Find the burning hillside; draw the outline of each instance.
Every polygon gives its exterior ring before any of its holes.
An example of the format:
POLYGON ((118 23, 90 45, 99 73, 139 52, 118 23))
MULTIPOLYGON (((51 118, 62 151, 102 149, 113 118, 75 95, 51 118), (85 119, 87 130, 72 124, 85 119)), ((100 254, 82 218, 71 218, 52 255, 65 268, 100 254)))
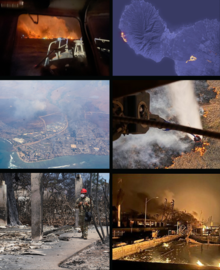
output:
MULTIPOLYGON (((216 145, 220 144, 218 140, 204 137, 200 142, 195 141, 195 134, 191 134, 175 131, 152 128, 145 134, 123 136, 113 143, 114 148, 113 163, 114 168, 149 168, 153 169, 162 168, 216 168, 220 166, 220 157, 217 161, 219 155, 215 149, 216 145), (210 152, 211 156, 209 160, 206 158, 210 152)), ((220 105, 220 100, 217 94, 220 90, 220 81, 205 81, 193 81, 194 90, 196 98, 191 105, 187 104, 184 96, 176 94, 173 87, 172 93, 175 93, 170 99, 170 93, 168 87, 162 87, 153 89, 149 91, 151 100, 150 108, 152 113, 158 115, 167 121, 181 124, 187 126, 203 128, 207 130, 219 131, 220 105), (179 102, 174 105, 172 99, 179 102)))
POLYGON ((81 38, 81 32, 79 22, 74 18, 63 18, 46 16, 26 15, 21 15, 18 20, 17 30, 17 34, 19 38, 40 39, 56 39, 61 37, 71 39, 77 39, 81 38))
MULTIPOLYGON (((220 146, 220 141, 214 139, 206 138, 202 145, 194 148, 195 150, 178 157, 173 160, 173 165, 169 167, 173 169, 180 168, 220 168, 220 160, 219 156, 220 146)), ((220 132, 219 122, 220 114, 220 99, 218 94, 220 93, 220 81, 216 81, 212 80, 213 81, 207 81, 208 84, 205 84, 207 88, 206 90, 207 96, 204 92, 200 92, 200 95, 198 96, 199 102, 204 110, 204 114, 202 118, 202 122, 204 129, 217 131, 220 132), (208 99, 209 96, 212 96, 212 99, 208 99)), ((196 91, 198 92, 204 84, 201 80, 197 84, 196 91)))

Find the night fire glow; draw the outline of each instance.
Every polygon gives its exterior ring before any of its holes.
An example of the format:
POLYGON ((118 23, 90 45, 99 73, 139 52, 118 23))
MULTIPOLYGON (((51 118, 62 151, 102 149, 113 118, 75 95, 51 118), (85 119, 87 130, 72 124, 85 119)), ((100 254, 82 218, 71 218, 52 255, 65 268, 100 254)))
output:
POLYGON ((202 266, 204 266, 198 259, 197 264, 197 265, 202 266))
MULTIPOLYGON (((28 15, 21 15, 19 18, 17 28, 18 35, 20 38, 39 39, 51 39, 64 38, 74 40, 72 39, 77 39, 81 38, 80 29, 77 21, 77 23, 76 23, 74 18, 71 18, 72 21, 70 21, 70 18, 64 19, 56 17, 44 16, 39 16, 39 20, 38 24, 33 23, 28 15)), ((34 20, 36 20, 35 16, 33 14, 34 20)))
POLYGON ((127 42, 127 40, 125 36, 124 32, 121 32, 121 36, 124 42, 127 42))

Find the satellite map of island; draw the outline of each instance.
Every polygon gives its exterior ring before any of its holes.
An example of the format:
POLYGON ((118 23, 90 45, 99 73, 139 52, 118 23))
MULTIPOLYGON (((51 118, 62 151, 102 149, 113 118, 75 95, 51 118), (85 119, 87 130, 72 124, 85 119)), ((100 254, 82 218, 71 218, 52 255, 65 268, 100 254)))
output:
POLYGON ((49 81, 43 80, 11 81, 5 80, 0 82, 0 168, 109 168, 109 81, 49 81))
POLYGON ((125 0, 119 1, 113 0, 113 7, 114 16, 113 27, 113 75, 176 75, 181 76, 186 75, 199 76, 210 75, 220 76, 220 5, 219 1, 214 0, 210 3, 208 0, 181 1, 169 0, 165 1, 159 0, 125 0))

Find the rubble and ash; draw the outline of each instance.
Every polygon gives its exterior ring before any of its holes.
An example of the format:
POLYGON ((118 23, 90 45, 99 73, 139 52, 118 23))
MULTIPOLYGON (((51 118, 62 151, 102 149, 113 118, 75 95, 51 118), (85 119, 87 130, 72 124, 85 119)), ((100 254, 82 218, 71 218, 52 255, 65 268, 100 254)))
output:
POLYGON ((109 245, 110 245, 109 241, 109 237, 108 236, 105 240, 104 244, 99 240, 97 241, 88 248, 85 249, 76 255, 70 258, 60 265, 60 267, 64 268, 73 269, 84 269, 95 269, 100 270, 109 269, 109 251, 110 253, 109 245))

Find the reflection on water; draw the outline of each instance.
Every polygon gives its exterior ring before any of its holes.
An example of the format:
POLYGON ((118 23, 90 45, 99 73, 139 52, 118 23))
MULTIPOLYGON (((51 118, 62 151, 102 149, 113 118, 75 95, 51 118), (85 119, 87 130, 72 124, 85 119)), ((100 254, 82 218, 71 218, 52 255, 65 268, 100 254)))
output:
POLYGON ((141 253, 131 255, 124 258, 124 260, 128 260, 144 262, 156 262, 167 263, 188 264, 192 264, 196 265, 198 261, 202 264, 206 266, 219 266, 220 262, 220 245, 195 244, 188 244, 184 241, 176 241, 165 244, 147 250, 141 253))

